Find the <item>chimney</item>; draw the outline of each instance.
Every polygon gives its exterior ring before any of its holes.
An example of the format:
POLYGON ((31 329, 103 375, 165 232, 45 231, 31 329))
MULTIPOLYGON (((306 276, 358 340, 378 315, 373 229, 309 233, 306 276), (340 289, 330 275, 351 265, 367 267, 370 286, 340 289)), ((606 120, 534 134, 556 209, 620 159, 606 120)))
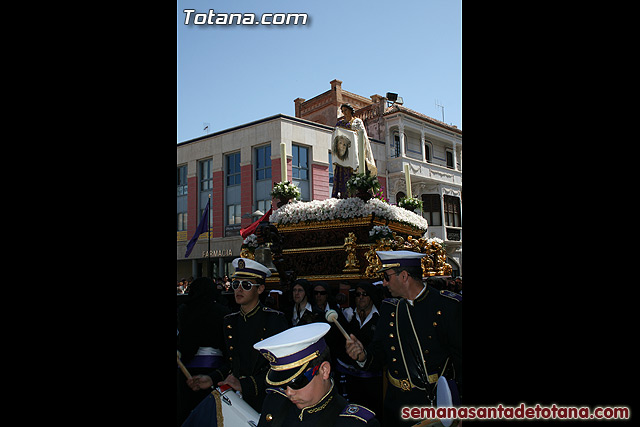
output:
POLYGON ((381 96, 377 94, 375 94, 370 96, 370 97, 372 101, 376 106, 378 116, 382 116, 387 105, 387 98, 381 96))
POLYGON ((301 98, 298 98, 294 100, 295 108, 295 117, 301 118, 301 104, 305 102, 305 99, 301 98))
POLYGON ((337 106, 339 110, 339 106, 343 103, 342 94, 342 89, 341 87, 342 81, 336 79, 330 82, 331 86, 332 95, 336 106, 337 106))

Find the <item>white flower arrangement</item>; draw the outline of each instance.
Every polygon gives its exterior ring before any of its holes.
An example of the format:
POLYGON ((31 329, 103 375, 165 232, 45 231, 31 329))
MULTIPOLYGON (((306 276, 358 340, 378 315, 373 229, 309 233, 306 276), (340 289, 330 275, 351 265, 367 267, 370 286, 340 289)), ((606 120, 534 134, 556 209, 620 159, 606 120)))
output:
POLYGON ((289 181, 285 181, 274 184, 271 194, 272 197, 277 198, 295 199, 298 200, 301 198, 301 193, 299 188, 294 184, 289 181))
POLYGON ((243 240, 242 247, 257 248, 258 246, 257 238, 256 234, 251 234, 245 239, 243 240))
POLYGON ((274 210, 269 220, 273 224, 293 224, 308 221, 323 221, 364 217, 374 214, 378 217, 412 226, 425 231, 428 227, 427 221, 419 215, 397 206, 390 205, 379 199, 373 198, 365 202, 358 198, 351 198, 343 199, 329 198, 324 200, 314 200, 310 202, 293 202, 274 210))
POLYGON ((376 175, 370 175, 367 170, 367 173, 355 174, 350 177, 346 184, 347 190, 352 193, 356 193, 358 190, 362 191, 366 191, 371 190, 375 193, 379 190, 381 186, 376 175))
POLYGON ((373 226, 372 230, 369 231, 369 236, 373 239, 375 240, 392 236, 392 232, 388 226, 373 226))
POLYGON ((428 238, 426 241, 427 244, 436 243, 442 246, 444 242, 442 239, 435 237, 431 238, 428 238))
POLYGON ((416 198, 412 197, 405 197, 400 200, 397 205, 405 209, 412 211, 416 209, 418 209, 422 210, 423 206, 423 202, 420 200, 416 198))

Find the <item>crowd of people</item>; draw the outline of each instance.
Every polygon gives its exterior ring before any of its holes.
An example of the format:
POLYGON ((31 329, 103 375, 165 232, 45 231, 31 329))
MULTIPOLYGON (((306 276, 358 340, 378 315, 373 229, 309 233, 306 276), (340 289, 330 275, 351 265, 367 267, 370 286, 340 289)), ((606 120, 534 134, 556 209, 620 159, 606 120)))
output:
POLYGON ((335 293, 327 282, 299 279, 285 292, 265 290, 265 279, 272 273, 256 261, 239 258, 233 261, 235 272, 231 278, 183 280, 177 284, 188 296, 177 312, 178 329, 177 346, 181 360, 193 377, 188 381, 181 371, 177 371, 178 425, 200 425, 193 409, 217 386, 226 384, 242 394, 242 398, 262 416, 260 425, 266 424, 263 403, 268 399, 279 401, 283 409, 278 416, 298 421, 294 425, 302 425, 318 416, 326 417, 334 402, 342 402, 333 411, 344 426, 363 422, 370 425, 407 425, 399 419, 399 404, 429 404, 434 400, 435 382, 440 375, 455 379, 456 394, 461 396, 461 278, 430 277, 423 281, 417 253, 404 251, 378 252, 383 264, 383 282, 360 281, 351 286, 339 285, 335 293), (287 367, 297 366, 286 379, 267 348, 258 350, 260 342, 276 336, 291 340, 292 348, 300 348, 300 354, 323 343, 322 354, 310 361, 308 355, 294 363, 289 360, 287 367), (324 316, 333 309, 350 339, 346 340, 337 327, 333 326, 314 342, 307 342, 308 336, 296 337, 291 328, 318 323, 329 323, 324 316), (401 349, 402 344, 422 349, 418 353, 409 348, 401 349), (312 390, 325 391, 314 400, 312 390), (411 339, 404 341, 405 333, 412 329, 411 339), (337 395, 330 406, 328 395, 337 395), (388 384, 383 395, 383 381, 388 384), (310 386, 317 375, 316 386, 310 386), (388 255, 393 262, 384 262, 388 255))
MULTIPOLYGON (((214 284, 216 288, 220 291, 225 291, 229 292, 231 289, 231 281, 230 283, 229 278, 226 274, 224 277, 219 277, 213 278, 214 284)), ((190 286, 194 279, 193 277, 188 278, 190 279, 183 278, 177 281, 177 294, 189 294, 190 286)))

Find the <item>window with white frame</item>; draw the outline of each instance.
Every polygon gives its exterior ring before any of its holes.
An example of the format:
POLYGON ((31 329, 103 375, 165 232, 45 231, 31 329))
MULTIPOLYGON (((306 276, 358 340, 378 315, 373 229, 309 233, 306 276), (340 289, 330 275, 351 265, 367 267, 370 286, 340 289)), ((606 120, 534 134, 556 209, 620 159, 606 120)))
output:
POLYGON ((226 207, 227 220, 226 224, 229 225, 241 224, 241 189, 240 152, 225 155, 226 189, 225 193, 226 201, 225 205, 226 207))
POLYGON ((212 189, 212 159, 208 159, 203 161, 199 162, 200 168, 199 174, 200 184, 200 191, 207 191, 212 189))
POLYGON ((454 196, 444 195, 444 206, 445 222, 446 226, 457 227, 461 227, 460 204, 460 198, 454 196))
POLYGON ((240 152, 226 155, 227 163, 227 177, 226 181, 228 186, 241 185, 240 160, 240 152))
POLYGON ((239 204, 235 204, 233 205, 227 205, 228 223, 228 225, 241 224, 241 205, 239 204))
POLYGON ((263 146, 257 147, 254 149, 255 159, 255 195, 256 209, 265 214, 271 207, 272 200, 270 195, 272 188, 271 148, 271 144, 263 146))
POLYGON ((292 144, 292 182, 300 188, 302 201, 310 201, 310 187, 309 183, 310 181, 309 160, 309 148, 301 145, 292 144))
POLYGON ((454 169, 453 158, 453 153, 450 149, 446 149, 446 164, 447 168, 454 169))
MULTIPOLYGON (((212 184, 212 159, 207 159, 199 162, 199 172, 198 170, 199 186, 200 190, 198 196, 198 213, 197 220, 199 224, 207 204, 209 201, 209 197, 212 192, 213 185, 212 184)), ((211 229, 212 223, 212 209, 209 210, 209 229, 211 229)))
POLYGON ((441 211, 440 194, 422 194, 421 196, 423 203, 423 210, 422 215, 427 221, 430 226, 442 226, 441 211))
POLYGON ((432 162, 432 158, 433 150, 432 143, 428 141, 425 141, 424 147, 425 151, 425 160, 428 162, 432 162))
POLYGON ((188 204, 187 199, 188 190, 187 179, 187 165, 184 165, 177 167, 177 231, 187 231, 187 208, 188 204))

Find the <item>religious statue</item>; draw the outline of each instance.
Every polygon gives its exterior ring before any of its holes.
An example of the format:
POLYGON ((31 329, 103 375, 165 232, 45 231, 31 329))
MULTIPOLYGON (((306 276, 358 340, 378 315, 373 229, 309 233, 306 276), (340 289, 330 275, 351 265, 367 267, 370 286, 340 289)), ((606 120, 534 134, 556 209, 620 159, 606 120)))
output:
POLYGON ((358 173, 364 173, 365 167, 371 175, 377 176, 377 169, 366 130, 362 120, 354 117, 355 109, 349 104, 343 104, 340 108, 343 116, 337 123, 332 138, 332 159, 334 170, 334 176, 332 197, 337 198, 348 198, 346 183, 353 174, 358 173), (362 151, 360 147, 365 147, 362 151))

